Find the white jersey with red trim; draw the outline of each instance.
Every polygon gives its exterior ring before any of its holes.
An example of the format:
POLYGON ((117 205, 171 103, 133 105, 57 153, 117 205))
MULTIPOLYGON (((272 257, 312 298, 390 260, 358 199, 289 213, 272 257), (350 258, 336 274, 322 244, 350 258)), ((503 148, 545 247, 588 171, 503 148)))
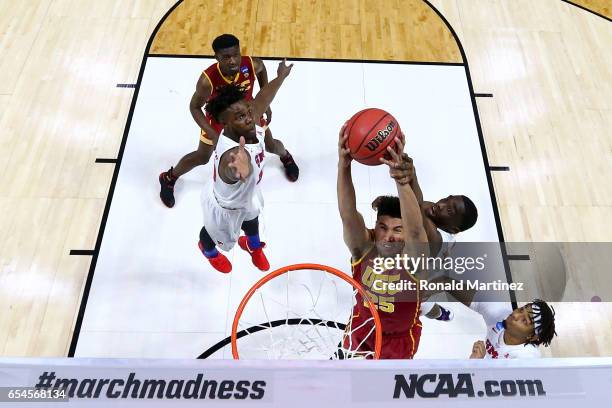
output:
POLYGON ((233 184, 225 183, 218 174, 219 163, 223 154, 229 150, 240 144, 224 135, 224 131, 220 134, 215 148, 214 155, 213 184, 213 193, 217 202, 222 208, 231 209, 251 209, 256 205, 253 199, 261 195, 257 194, 258 185, 263 175, 263 170, 265 158, 265 145, 264 143, 265 131, 262 127, 256 126, 257 143, 245 144, 245 150, 249 153, 253 170, 247 179, 233 184))
POLYGON ((520 344, 521 345, 507 345, 504 341, 504 336, 505 330, 502 323, 512 312, 512 308, 510 303, 502 302, 472 302, 470 308, 483 316, 487 327, 487 335, 485 343, 486 353, 484 358, 499 359, 530 358, 537 358, 542 357, 537 346, 520 344))
POLYGON ((456 234, 451 234, 439 228, 436 229, 440 233, 442 240, 441 247, 436 256, 445 259, 443 258, 449 257, 452 250, 456 243, 456 234))

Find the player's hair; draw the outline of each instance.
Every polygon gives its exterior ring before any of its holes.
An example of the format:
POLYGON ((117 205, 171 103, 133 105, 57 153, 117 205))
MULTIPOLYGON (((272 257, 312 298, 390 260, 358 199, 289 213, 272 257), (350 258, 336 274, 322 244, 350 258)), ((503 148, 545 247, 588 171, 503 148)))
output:
POLYGON ((401 212, 400 201, 398 197, 394 196, 378 196, 372 203, 372 207, 377 213, 377 217, 384 216, 389 216, 395 218, 401 218, 401 212))
POLYGON ((476 222, 478 217, 478 212, 476 207, 472 200, 466 196, 462 195, 464 206, 465 212, 462 218, 460 227, 460 232, 467 230, 473 226, 476 222))
POLYGON ((244 99, 246 93, 245 89, 233 83, 231 83, 219 89, 218 94, 213 99, 209 100, 205 106, 206 112, 210 114, 217 122, 221 122, 220 118, 224 111, 233 104, 244 99))
POLYGON ((224 49, 236 46, 239 46, 239 39, 231 34, 222 34, 214 39, 212 43, 212 47, 214 52, 216 53, 221 50, 224 49))
POLYGON ((530 344, 538 346, 542 344, 547 347, 551 344, 553 337, 557 335, 555 328, 555 313, 554 309, 541 299, 534 299, 532 303, 532 310, 537 309, 538 313, 533 313, 533 318, 534 322, 539 324, 539 333, 536 340, 529 341, 525 344, 530 344))

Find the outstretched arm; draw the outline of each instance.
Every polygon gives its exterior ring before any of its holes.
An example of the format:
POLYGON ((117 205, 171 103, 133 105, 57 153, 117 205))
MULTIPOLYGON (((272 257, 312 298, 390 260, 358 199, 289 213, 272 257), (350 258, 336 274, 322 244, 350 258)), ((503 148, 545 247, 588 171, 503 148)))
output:
MULTIPOLYGON (((410 256, 417 257, 424 252, 414 244, 424 244, 428 243, 427 235, 423 226, 423 221, 420 207, 414 192, 409 183, 405 178, 405 170, 407 166, 407 161, 404 156, 391 147, 386 147, 391 159, 389 160, 382 158, 379 160, 390 168, 390 176, 395 180, 399 198, 405 246, 403 252, 410 256)), ((400 138, 396 137, 395 140, 398 151, 403 152, 404 146, 400 138)))
POLYGON ((212 88, 208 78, 204 73, 202 73, 196 85, 196 90, 193 95, 190 102, 190 111, 192 116, 199 127, 205 131, 209 139, 216 143, 218 135, 214 129, 210 125, 202 110, 212 92, 212 88))
POLYGON ((408 163, 409 179, 409 184, 413 191, 419 205, 423 203, 423 194, 419 185, 417 176, 416 171, 413 164, 413 160, 405 153, 403 153, 402 156, 408 163))
POLYGON ((279 65, 277 71, 277 77, 262 88, 253 101, 253 118, 260 118, 267 109, 276 95, 277 92, 284 81, 291 71, 294 64, 286 65, 286 60, 283 60, 279 65))
MULTIPOLYGON (((423 203, 423 196, 418 180, 415 167, 414 168, 413 159, 406 154, 399 150, 401 154, 402 161, 401 166, 401 170, 404 170, 404 177, 393 177, 398 181, 404 183, 408 183, 412 189, 419 205, 423 203)), ((402 132, 400 138, 402 145, 405 143, 405 138, 402 132)))
MULTIPOLYGON (((252 58, 253 64, 260 89, 264 88, 268 83, 268 79, 267 72, 264 62, 259 58, 252 58)), ((269 125, 272 119, 272 113, 270 105, 265 112, 266 116, 266 124, 269 125)))
POLYGON ((254 68, 257 79, 258 80, 260 89, 264 88, 268 83, 267 70, 263 62, 260 58, 254 58, 256 57, 252 58, 254 68))
POLYGON ((343 238, 354 260, 362 257, 370 242, 368 233, 362 215, 357 211, 356 204, 356 196, 351 174, 351 157, 349 151, 345 146, 348 135, 345 134, 346 122, 340 130, 338 148, 339 159, 338 166, 337 189, 337 196, 339 211, 343 227, 343 238))
MULTIPOLYGON (((401 164, 401 168, 404 172, 404 176, 400 178, 401 177, 395 177, 396 180, 404 184, 408 183, 412 189, 419 205, 423 203, 423 196, 418 180, 415 167, 414 168, 413 159, 406 154, 407 153, 402 153, 401 156, 402 161, 401 164)), ((403 144, 404 137, 402 133, 401 139, 403 144)))
POLYGON ((223 154, 219 162, 219 175, 224 182, 228 184, 234 184, 240 181, 245 181, 248 176, 252 173, 253 169, 249 153, 244 149, 245 141, 244 137, 240 137, 240 145, 230 149, 223 154))

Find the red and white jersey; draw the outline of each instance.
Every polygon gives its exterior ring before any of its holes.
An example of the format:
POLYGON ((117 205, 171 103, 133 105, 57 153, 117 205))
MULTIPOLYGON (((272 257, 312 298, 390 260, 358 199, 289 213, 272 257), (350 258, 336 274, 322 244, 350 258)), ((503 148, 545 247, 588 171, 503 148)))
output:
POLYGON ((239 71, 233 78, 228 78, 223 75, 219 67, 219 63, 214 64, 205 69, 203 73, 208 79, 211 85, 212 92, 207 101, 207 102, 217 96, 221 88, 231 83, 234 83, 246 89, 245 100, 253 100, 253 88, 255 83, 256 77, 254 65, 251 57, 247 56, 242 56, 239 71))
POLYGON ((533 345, 507 345, 504 341, 504 336, 505 330, 502 323, 512 312, 512 308, 510 304, 505 302, 472 302, 470 308, 482 315, 487 326, 487 335, 485 343, 486 349, 486 353, 484 358, 500 359, 529 358, 537 358, 541 357, 539 349, 533 345))
POLYGON ((456 243, 456 236, 445 231, 441 229, 437 228, 437 230, 440 234, 442 239, 442 243, 439 251, 436 257, 445 258, 449 256, 452 250, 456 243))
POLYGON ((214 151, 213 186, 213 193, 219 205, 224 208, 229 209, 252 209, 257 206, 254 201, 257 196, 257 186, 263 175, 263 170, 265 158, 265 145, 264 143, 265 131, 262 127, 256 126, 256 131, 257 143, 245 144, 245 150, 249 153, 253 170, 247 179, 233 184, 228 184, 224 182, 218 174, 219 163, 222 156, 225 152, 239 145, 238 143, 221 133, 214 151))

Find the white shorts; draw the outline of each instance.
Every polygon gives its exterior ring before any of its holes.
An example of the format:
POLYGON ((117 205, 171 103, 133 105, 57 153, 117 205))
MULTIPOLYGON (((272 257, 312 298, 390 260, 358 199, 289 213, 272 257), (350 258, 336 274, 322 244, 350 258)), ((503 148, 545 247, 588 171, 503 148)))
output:
POLYGON ((211 190, 205 189, 201 197, 204 226, 209 235, 220 249, 224 251, 228 251, 232 249, 237 242, 241 232, 241 226, 244 221, 248 221, 257 217, 260 211, 258 207, 247 209, 229 209, 221 207, 217 202, 211 190))

